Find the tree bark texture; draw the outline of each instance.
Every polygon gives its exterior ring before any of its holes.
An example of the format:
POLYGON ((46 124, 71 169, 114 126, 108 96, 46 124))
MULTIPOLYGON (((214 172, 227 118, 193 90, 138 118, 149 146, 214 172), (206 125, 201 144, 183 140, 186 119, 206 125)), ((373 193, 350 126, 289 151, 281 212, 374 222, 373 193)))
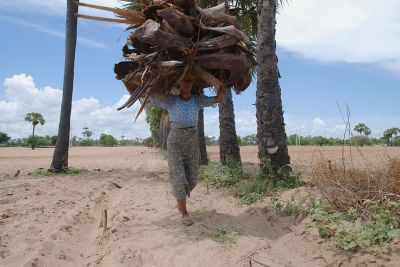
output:
POLYGON ((33 125, 32 138, 32 150, 36 149, 35 148, 35 137, 34 139, 35 135, 35 125, 33 125))
POLYGON ((204 127, 204 111, 202 108, 199 112, 198 119, 198 137, 199 141, 200 161, 200 165, 207 165, 208 163, 208 158, 207 154, 205 138, 204 127))
POLYGON ((289 166, 290 162, 287 145, 287 137, 285 131, 285 126, 282 108, 281 95, 281 89, 279 83, 279 71, 277 65, 275 33, 276 19, 276 4, 275 0, 258 0, 257 6, 258 10, 258 32, 257 55, 258 64, 257 79, 256 102, 257 130, 257 135, 260 163, 261 169, 265 178, 273 176, 280 167, 289 166), (278 148, 275 154, 273 148, 278 148), (269 153, 267 149, 271 149, 269 153))
POLYGON ((68 156, 70 128, 70 123, 72 103, 74 72, 75 55, 77 35, 77 18, 75 15, 78 11, 78 6, 74 4, 74 0, 67 0, 66 27, 65 52, 64 80, 63 87, 63 91, 61 107, 60 118, 56 147, 54 151, 53 158, 50 169, 57 171, 60 171, 65 168, 68 168, 68 156))
POLYGON ((225 94, 222 101, 219 105, 219 112, 220 134, 220 139, 219 143, 220 149, 220 159, 221 163, 225 165, 230 160, 236 161, 237 163, 241 164, 240 149, 238 143, 236 132, 235 123, 235 119, 233 103, 232 98, 232 93, 230 88, 222 88, 219 90, 225 90, 225 94))
MULTIPOLYGON (((222 101, 219 105, 219 111, 220 133, 220 140, 219 144, 220 150, 220 160, 222 164, 226 165, 228 160, 232 160, 237 162, 237 163, 241 164, 240 150, 237 138, 236 132, 235 121, 234 108, 232 98, 232 93, 230 88, 222 88, 219 90, 225 90, 225 94, 222 101)), ((225 13, 229 14, 228 2, 225 0, 218 0, 218 4, 225 3, 225 13)))

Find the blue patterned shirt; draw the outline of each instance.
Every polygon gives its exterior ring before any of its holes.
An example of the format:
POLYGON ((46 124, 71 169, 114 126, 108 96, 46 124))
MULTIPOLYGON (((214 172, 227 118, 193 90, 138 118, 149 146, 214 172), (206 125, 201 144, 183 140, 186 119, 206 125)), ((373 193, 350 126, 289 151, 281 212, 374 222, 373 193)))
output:
POLYGON ((166 96, 158 95, 149 98, 151 102, 160 107, 167 110, 169 114, 169 118, 170 122, 174 122, 185 127, 197 126, 198 116, 199 110, 205 107, 212 106, 216 104, 215 97, 202 96, 192 95, 188 101, 182 100, 180 96, 174 96, 170 95, 166 96))

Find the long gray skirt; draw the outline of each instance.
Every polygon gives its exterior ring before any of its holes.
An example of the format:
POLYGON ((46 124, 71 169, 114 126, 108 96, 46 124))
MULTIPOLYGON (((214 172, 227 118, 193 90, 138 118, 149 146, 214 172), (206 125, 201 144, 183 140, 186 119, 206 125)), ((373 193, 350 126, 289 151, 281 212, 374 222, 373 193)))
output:
POLYGON ((195 187, 197 183, 199 164, 199 153, 198 132, 196 127, 189 128, 171 128, 168 136, 167 143, 168 160, 170 183, 171 181, 173 195, 178 199, 185 199, 195 187))

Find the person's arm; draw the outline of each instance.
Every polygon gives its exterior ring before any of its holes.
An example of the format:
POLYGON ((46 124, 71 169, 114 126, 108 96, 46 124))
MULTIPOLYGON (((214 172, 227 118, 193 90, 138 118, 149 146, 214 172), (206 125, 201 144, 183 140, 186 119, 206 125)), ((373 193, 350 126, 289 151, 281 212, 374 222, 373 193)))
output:
POLYGON ((222 100, 224 93, 222 89, 221 88, 218 92, 217 96, 213 97, 207 96, 199 96, 199 104, 200 108, 208 107, 211 106, 215 107, 215 104, 223 102, 222 101, 222 100))

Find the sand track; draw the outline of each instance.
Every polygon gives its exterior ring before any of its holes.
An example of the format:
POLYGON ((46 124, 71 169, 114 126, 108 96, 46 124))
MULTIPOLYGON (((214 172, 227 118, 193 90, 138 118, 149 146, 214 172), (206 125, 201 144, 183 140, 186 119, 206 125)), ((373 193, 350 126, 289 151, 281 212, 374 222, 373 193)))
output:
MULTIPOLYGON (((49 166, 52 150, 0 150, 0 173, 4 173, 0 181, 0 246, 0 266, 249 266, 250 257, 269 266, 340 266, 389 266, 396 266, 398 255, 374 257, 370 255, 352 255, 340 252, 319 237, 313 228, 306 228, 306 222, 296 223, 293 217, 281 218, 269 208, 269 199, 252 206, 243 206, 225 192, 211 188, 210 194, 206 195, 204 185, 199 184, 188 204, 195 223, 192 227, 181 226, 174 199, 170 193, 167 164, 157 150, 139 147, 129 148, 73 148, 70 153, 72 166, 89 168, 89 172, 74 176, 34 177, 27 174, 35 168, 49 166), (226 246, 215 242, 208 234, 220 228, 230 228, 240 233, 235 244, 226 246), (99 226, 102 209, 107 209, 109 230, 104 234, 99 226), (17 178, 5 177, 5 173, 12 175, 18 168, 22 172, 17 178), (115 182, 123 188, 118 189, 109 182, 115 182), (30 154, 36 153, 40 155, 40 160, 30 154), (93 171, 99 167, 102 171, 93 171)), ((291 195, 300 196, 306 194, 305 189, 299 188, 276 196, 282 200, 289 199, 291 195)), ((260 266, 256 262, 252 260, 252 266, 260 266)))

